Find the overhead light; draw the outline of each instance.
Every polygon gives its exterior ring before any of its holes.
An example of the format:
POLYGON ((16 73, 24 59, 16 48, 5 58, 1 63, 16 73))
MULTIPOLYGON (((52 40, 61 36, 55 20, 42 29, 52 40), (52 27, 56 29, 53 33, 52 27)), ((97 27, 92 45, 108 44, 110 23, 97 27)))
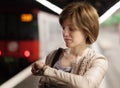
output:
POLYGON ((106 20, 116 11, 120 8, 120 1, 118 2, 108 10, 102 15, 99 19, 100 24, 104 22, 106 20))
POLYGON ((61 13, 62 9, 55 5, 51 3, 46 0, 35 0, 38 2, 42 4, 56 13, 59 14, 61 13))
MULTIPOLYGON (((107 11, 102 15, 99 19, 100 24, 104 22, 106 20, 116 11, 120 8, 120 1, 118 2, 107 11)), ((59 14, 61 13, 62 9, 55 5, 46 0, 35 0, 42 4, 56 13, 59 14)))

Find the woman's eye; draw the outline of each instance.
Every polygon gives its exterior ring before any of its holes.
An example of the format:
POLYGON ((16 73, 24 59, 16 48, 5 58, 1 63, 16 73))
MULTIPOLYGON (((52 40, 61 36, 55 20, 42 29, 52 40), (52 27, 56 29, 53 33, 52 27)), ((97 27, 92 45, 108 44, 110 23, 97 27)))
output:
POLYGON ((63 31, 65 28, 66 27, 62 27, 63 31))
POLYGON ((73 31, 75 31, 71 28, 68 30, 73 31))

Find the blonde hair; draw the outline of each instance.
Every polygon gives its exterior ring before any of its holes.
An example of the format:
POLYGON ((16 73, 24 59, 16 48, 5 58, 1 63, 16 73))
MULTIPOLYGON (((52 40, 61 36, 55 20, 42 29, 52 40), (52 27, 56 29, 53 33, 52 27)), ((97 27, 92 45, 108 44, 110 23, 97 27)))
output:
POLYGON ((97 11, 91 4, 84 2, 76 2, 72 3, 66 6, 63 10, 59 17, 59 21, 62 26, 63 22, 67 19, 70 19, 75 29, 82 29, 82 30, 85 34, 86 38, 86 42, 87 44, 91 44, 96 41, 98 36, 99 30, 99 22, 98 18, 99 18, 97 11))

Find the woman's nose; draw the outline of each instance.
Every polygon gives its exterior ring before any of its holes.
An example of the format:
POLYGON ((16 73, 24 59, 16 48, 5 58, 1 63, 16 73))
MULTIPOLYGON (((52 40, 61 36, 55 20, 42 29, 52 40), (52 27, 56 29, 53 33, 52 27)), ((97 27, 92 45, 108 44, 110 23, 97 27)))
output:
POLYGON ((63 31, 63 36, 68 36, 69 34, 69 30, 65 29, 63 31))

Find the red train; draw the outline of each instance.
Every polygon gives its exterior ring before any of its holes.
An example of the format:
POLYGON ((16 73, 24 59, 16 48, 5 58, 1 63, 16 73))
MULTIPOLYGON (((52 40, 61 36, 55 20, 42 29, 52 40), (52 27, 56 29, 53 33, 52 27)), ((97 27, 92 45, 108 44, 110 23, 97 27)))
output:
POLYGON ((27 13, 19 13, 9 14, 11 13, 7 14, 0 14, 0 56, 2 57, 25 58, 29 61, 32 62, 38 59, 39 57, 39 51, 40 53, 39 49, 40 45, 39 47, 38 36, 38 27, 37 18, 37 14, 33 13, 29 13, 31 12, 27 13))
MULTIPOLYGON (((6 13, 2 14, 0 14, 0 69, 2 69, 3 73, 5 70, 5 73, 15 74, 19 71, 20 71, 35 61, 42 58, 42 60, 45 60, 46 55, 51 51, 59 47, 62 47, 64 43, 63 39, 61 35, 62 30, 59 29, 62 27, 60 27, 58 19, 58 16, 41 11, 38 11, 34 10, 30 12, 6 13)), ((0 74, 4 74, 2 73, 0 72, 0 74)))
POLYGON ((37 13, 31 12, 17 12, 13 13, 14 12, 10 13, 3 13, 5 14, 0 13, 0 69, 3 71, 1 72, 0 73, 1 78, 3 75, 3 73, 7 80, 8 79, 22 70, 32 63, 40 58, 40 45, 38 29, 37 13))
POLYGON ((38 29, 37 18, 37 14, 31 13, 15 13, 17 14, 13 13, 15 14, 0 14, 0 56, 5 57, 10 57, 23 58, 27 58, 28 60, 28 61, 32 62, 38 59, 39 57, 39 49, 40 45, 39 47, 38 36, 38 29))

